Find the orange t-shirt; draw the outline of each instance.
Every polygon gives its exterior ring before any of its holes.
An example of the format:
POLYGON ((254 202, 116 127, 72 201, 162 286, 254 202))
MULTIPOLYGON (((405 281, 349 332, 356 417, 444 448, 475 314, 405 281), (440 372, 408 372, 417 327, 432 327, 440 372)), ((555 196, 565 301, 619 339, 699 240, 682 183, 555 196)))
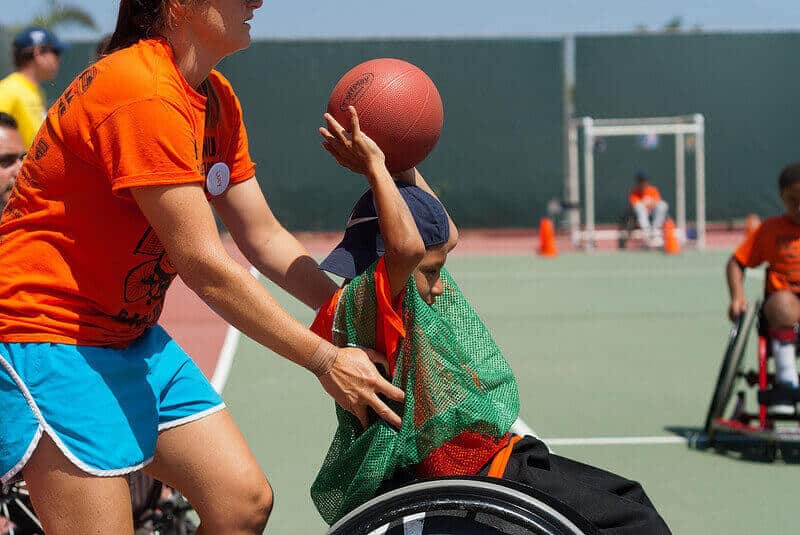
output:
POLYGON ((637 188, 631 189, 629 193, 629 202, 632 206, 640 202, 644 203, 648 209, 652 209, 657 202, 662 199, 659 191, 654 185, 649 185, 643 189, 637 188))
MULTIPOLYGON (((429 454, 417 467, 417 476, 421 478, 477 474, 491 459, 495 454, 508 444, 509 434, 499 438, 466 430, 429 454)), ((392 299, 388 275, 383 256, 377 264, 375 272, 375 291, 377 303, 376 334, 376 350, 386 355, 390 369, 393 376, 401 339, 405 336, 405 328, 403 324, 402 293, 393 303, 392 299)), ((324 339, 331 341, 334 316, 343 289, 339 289, 320 309, 310 329, 324 339)))
POLYGON ((254 177, 240 105, 228 81, 215 70, 208 77, 218 97, 219 107, 215 124, 206 131, 206 98, 189 85, 178 70, 168 45, 161 39, 149 39, 109 55, 85 70, 70 84, 51 109, 25 161, 10 200, 0 220, 0 342, 45 342, 124 347, 158 321, 166 291, 176 273, 161 243, 128 191, 129 187, 206 182, 208 192, 219 194, 225 186, 254 177), (229 169, 229 179, 221 164, 215 167, 214 179, 206 180, 204 171, 220 161, 229 169))
POLYGON ((765 290, 767 295, 776 291, 785 290, 800 293, 800 225, 794 223, 788 215, 783 215, 766 219, 736 250, 734 254, 735 259, 744 267, 755 267, 766 262, 768 266, 765 283, 765 290))

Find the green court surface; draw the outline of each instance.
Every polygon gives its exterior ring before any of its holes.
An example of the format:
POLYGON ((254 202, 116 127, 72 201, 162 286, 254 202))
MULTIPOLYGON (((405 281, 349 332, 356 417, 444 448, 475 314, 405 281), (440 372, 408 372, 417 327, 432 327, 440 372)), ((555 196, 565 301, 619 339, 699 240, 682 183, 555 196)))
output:
MULTIPOLYGON (((723 273, 728 253, 687 253, 671 258, 657 253, 633 252, 595 255, 573 254, 545 260, 532 256, 452 256, 447 266, 492 332, 516 371, 521 393, 521 417, 542 439, 555 439, 552 448, 556 453, 605 468, 640 481, 676 534, 724 534, 795 533, 799 466, 780 461, 768 463, 691 447, 680 436, 700 430, 716 376, 730 325, 726 318, 727 294, 723 273), (613 444, 601 445, 566 439, 610 438, 613 444), (629 437, 646 437, 639 444, 620 444, 629 437)), ((226 401, 275 488, 275 507, 268 532, 283 534, 323 533, 325 527, 310 501, 308 488, 326 451, 335 426, 333 406, 311 375, 242 338, 225 392, 226 401)), ((277 290, 280 299, 301 321, 310 322, 313 314, 277 290)), ((762 282, 752 275, 747 281, 749 296, 758 296, 762 282)))

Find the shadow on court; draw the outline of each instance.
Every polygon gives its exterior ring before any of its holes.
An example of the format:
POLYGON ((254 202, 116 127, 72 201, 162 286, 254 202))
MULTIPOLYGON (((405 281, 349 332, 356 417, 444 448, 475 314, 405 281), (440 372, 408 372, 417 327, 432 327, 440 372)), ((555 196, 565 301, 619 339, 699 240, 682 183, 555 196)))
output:
POLYGON ((787 442, 782 444, 760 440, 733 433, 717 433, 713 445, 709 440, 703 429, 699 427, 677 426, 666 426, 663 430, 686 439, 687 449, 703 452, 708 452, 745 462, 758 463, 770 463, 775 462, 776 458, 787 464, 800 464, 800 443, 787 442))

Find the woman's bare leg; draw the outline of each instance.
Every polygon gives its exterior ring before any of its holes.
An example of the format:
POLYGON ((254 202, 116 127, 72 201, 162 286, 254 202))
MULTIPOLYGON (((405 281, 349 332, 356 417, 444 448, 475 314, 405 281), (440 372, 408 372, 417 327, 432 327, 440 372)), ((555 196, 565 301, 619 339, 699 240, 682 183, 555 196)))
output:
POLYGON ((272 507, 273 496, 271 487, 234 421, 225 409, 199 420, 162 431, 159 435, 154 462, 144 469, 147 473, 177 489, 186 496, 200 517, 201 525, 198 534, 262 534, 272 507))
POLYGON ((78 533, 89 535, 103 535, 111 533, 123 535, 134 533, 128 481, 126 476, 108 477, 97 477, 82 472, 67 459, 48 435, 44 434, 23 472, 33 505, 47 535, 73 535, 78 533))

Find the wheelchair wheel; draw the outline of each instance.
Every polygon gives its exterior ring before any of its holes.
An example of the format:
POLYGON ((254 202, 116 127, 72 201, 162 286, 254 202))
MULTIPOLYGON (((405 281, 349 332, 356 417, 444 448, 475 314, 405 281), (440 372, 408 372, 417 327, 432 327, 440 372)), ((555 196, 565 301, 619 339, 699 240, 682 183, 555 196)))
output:
POLYGON ((526 486, 503 480, 475 477, 471 478, 447 478, 416 482, 377 497, 356 509, 330 528, 326 535, 464 535, 521 535, 525 534, 558 535, 594 534, 598 531, 583 517, 554 499, 526 486))
POLYGON ((706 417, 704 430, 710 441, 713 441, 714 432, 713 425, 714 420, 722 417, 733 391, 735 381, 740 370, 742 361, 752 327, 756 319, 761 305, 760 301, 755 301, 748 306, 747 310, 736 319, 730 333, 729 342, 725 351, 714 391, 706 417))

